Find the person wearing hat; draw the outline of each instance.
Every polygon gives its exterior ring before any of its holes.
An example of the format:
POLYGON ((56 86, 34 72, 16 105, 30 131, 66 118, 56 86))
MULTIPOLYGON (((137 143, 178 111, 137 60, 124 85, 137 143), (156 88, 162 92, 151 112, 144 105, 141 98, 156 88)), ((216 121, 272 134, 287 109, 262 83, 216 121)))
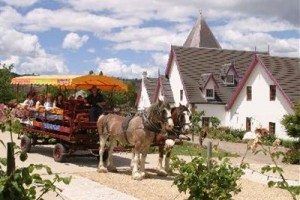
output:
POLYGON ((91 93, 87 96, 87 102, 91 107, 89 111, 90 122, 91 121, 97 121, 98 117, 104 112, 103 106, 105 105, 105 101, 103 96, 99 91, 99 89, 95 86, 93 86, 90 90, 91 93))

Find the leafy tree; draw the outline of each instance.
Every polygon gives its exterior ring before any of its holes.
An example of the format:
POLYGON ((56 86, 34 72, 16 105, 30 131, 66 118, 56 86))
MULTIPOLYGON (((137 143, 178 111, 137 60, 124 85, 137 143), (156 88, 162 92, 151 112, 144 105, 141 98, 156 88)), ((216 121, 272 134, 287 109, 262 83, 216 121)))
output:
POLYGON ((291 137, 297 138, 299 142, 300 138, 300 102, 298 102, 294 107, 295 114, 289 114, 284 116, 281 122, 284 125, 288 135, 291 137))
POLYGON ((101 71, 100 70, 99 75, 103 75, 103 71, 101 71))
POLYGON ((89 73, 89 75, 91 75, 95 74, 93 70, 90 70, 89 73))
POLYGON ((213 161, 208 167, 208 159, 198 156, 193 158, 191 162, 187 162, 177 157, 172 157, 172 169, 178 171, 179 175, 176 176, 173 184, 177 186, 180 193, 183 192, 189 192, 189 198, 187 199, 194 200, 200 199, 211 200, 227 200, 232 199, 233 194, 238 194, 241 190, 240 186, 237 182, 244 173, 240 167, 231 166, 228 158, 226 158, 220 163, 213 161))
POLYGON ((3 94, 1 95, 0 96, 0 102, 5 103, 6 103, 13 99, 14 97, 14 91, 12 85, 10 84, 12 77, 11 70, 13 69, 13 65, 10 65, 8 66, 4 64, 0 64, 0 94, 3 94))

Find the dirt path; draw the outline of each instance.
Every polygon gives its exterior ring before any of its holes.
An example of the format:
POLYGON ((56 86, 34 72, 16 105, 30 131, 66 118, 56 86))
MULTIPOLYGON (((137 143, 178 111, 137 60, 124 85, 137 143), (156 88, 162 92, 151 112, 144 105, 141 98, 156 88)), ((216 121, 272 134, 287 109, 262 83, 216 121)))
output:
MULTIPOLYGON (((26 166, 30 163, 42 163, 48 165, 56 173, 58 173, 63 176, 70 175, 79 175, 71 184, 72 185, 60 187, 65 191, 61 194, 65 195, 65 199, 70 200, 81 199, 81 195, 89 196, 89 199, 107 199, 107 196, 99 195, 92 198, 92 194, 100 193, 108 190, 105 186, 116 190, 105 193, 111 197, 115 194, 113 191, 119 191, 128 194, 128 198, 126 196, 122 199, 134 199, 133 197, 140 199, 154 200, 163 199, 186 199, 188 195, 180 194, 175 186, 172 186, 173 180, 174 177, 158 177, 155 173, 155 168, 157 164, 158 155, 154 154, 150 154, 147 158, 146 168, 149 173, 149 177, 142 181, 132 181, 129 169, 130 157, 130 153, 115 153, 114 159, 117 167, 120 172, 116 173, 98 174, 96 170, 98 163, 97 159, 93 157, 70 157, 66 163, 58 163, 53 161, 52 154, 53 146, 44 146, 42 147, 33 147, 26 162, 17 161, 17 166, 21 167, 26 166), (83 183, 88 184, 92 183, 93 187, 83 188, 83 183), (80 176, 85 177, 96 182, 89 182, 85 179, 81 179, 80 176), (66 198, 68 194, 73 198, 66 198)), ((246 176, 240 180, 243 191, 233 198, 238 200, 251 199, 265 199, 280 200, 291 199, 289 195, 286 191, 279 189, 269 189, 265 184, 261 184, 254 180, 249 180, 246 176)), ((293 166, 289 165, 283 168, 292 174, 288 175, 293 179, 299 178, 300 170, 299 166, 293 166)), ((2 140, 6 143, 9 139, 9 134, 4 134, 0 132, 0 140, 2 140)), ((0 144, 0 157, 6 157, 6 149, 0 144)), ((60 199, 53 194, 48 194, 45 199, 47 200, 60 199)), ((236 160, 232 159, 232 161, 238 163, 241 158, 235 158, 236 160)), ((17 144, 21 142, 14 137, 17 144)), ((262 163, 255 163, 258 165, 262 165, 262 163)), ((188 156, 186 159, 190 159, 188 156)))

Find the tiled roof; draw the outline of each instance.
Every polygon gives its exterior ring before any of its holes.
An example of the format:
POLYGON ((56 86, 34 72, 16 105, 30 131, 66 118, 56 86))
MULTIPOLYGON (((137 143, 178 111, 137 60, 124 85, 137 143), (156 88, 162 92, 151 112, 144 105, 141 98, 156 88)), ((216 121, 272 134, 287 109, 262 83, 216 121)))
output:
POLYGON ((203 16, 200 15, 196 22, 196 23, 193 28, 186 40, 183 46, 188 47, 198 47, 217 48, 221 48, 220 44, 218 42, 207 24, 203 17, 203 16))
POLYGON ((144 80, 146 91, 147 89, 147 93, 149 97, 150 102, 153 103, 153 97, 155 92, 156 84, 157 84, 158 78, 150 78, 146 77, 144 80))
POLYGON ((212 103, 217 103, 226 104, 230 98, 235 88, 234 84, 231 86, 225 85, 221 77, 222 69, 226 63, 233 63, 235 69, 239 75, 243 75, 250 64, 252 60, 254 53, 249 51, 227 50, 223 49, 203 48, 192 48, 186 47, 172 46, 172 50, 174 54, 178 68, 180 74, 183 82, 184 87, 187 97, 189 103, 203 103, 208 102, 202 95, 199 86, 199 81, 202 74, 214 73, 214 78, 219 87, 216 88, 215 101, 208 101, 212 103))
POLYGON ((292 102, 293 103, 300 101, 300 58, 281 57, 262 55, 258 55, 258 57, 263 63, 271 73, 274 78, 275 78, 279 85, 292 102))
POLYGON ((174 99, 173 94, 169 80, 170 79, 168 79, 163 75, 160 76, 160 77, 162 89, 163 94, 166 101, 170 103, 174 103, 175 102, 174 99))
POLYGON ((206 74, 201 74, 199 80, 198 81, 200 88, 204 89, 205 85, 207 82, 209 78, 212 74, 213 73, 204 73, 206 74))

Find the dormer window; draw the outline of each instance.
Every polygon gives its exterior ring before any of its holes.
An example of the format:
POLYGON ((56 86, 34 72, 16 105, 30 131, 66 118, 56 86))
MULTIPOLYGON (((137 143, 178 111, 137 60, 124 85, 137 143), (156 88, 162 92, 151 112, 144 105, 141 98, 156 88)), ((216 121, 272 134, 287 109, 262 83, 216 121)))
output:
POLYGON ((226 83, 229 84, 234 84, 234 75, 228 74, 226 77, 226 83))
POLYGON ((209 99, 214 99, 214 89, 206 89, 206 98, 209 99))
POLYGON ((226 85, 234 85, 238 80, 237 81, 238 77, 238 74, 235 68, 233 63, 229 63, 231 64, 224 64, 221 69, 221 77, 226 85))

